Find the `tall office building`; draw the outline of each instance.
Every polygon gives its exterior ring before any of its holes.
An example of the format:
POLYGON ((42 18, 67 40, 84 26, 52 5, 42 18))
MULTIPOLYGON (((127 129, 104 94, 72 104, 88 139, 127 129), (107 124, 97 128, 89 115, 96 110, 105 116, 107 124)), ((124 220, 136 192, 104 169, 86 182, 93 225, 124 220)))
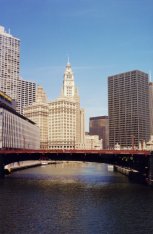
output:
POLYGON ((34 122, 35 122, 38 127, 39 127, 40 131, 40 148, 43 149, 48 149, 48 100, 46 95, 42 87, 38 85, 36 93, 36 98, 35 102, 31 105, 27 106, 25 106, 23 111, 25 116, 30 119, 34 122))
POLYGON ((23 114, 23 108, 27 106, 32 105, 33 101, 34 103, 36 99, 36 83, 33 82, 20 79, 18 82, 18 91, 17 106, 16 110, 21 114, 23 114))
POLYGON ((92 135, 98 135, 100 140, 102 139, 103 141, 103 149, 108 149, 109 147, 109 121, 108 116, 99 116, 95 117, 91 117, 89 120, 89 134, 92 135))
POLYGON ((18 38, 14 37, 9 33, 6 32, 4 27, 0 25, 0 90, 7 94, 9 96, 16 101, 16 110, 21 114, 23 114, 23 107, 30 105, 35 101, 36 88, 36 84, 33 82, 27 81, 20 79, 19 73, 20 71, 20 41, 18 38))
POLYGON ((153 82, 149 82, 149 104, 150 118, 150 135, 152 135, 153 137, 153 82))
POLYGON ((49 103, 49 132, 48 136, 49 146, 50 149, 65 149, 80 148, 84 147, 85 126, 84 125, 84 110, 80 108, 80 100, 77 89, 76 88, 74 82, 74 78, 71 66, 69 62, 68 62, 65 70, 62 91, 60 96, 57 100, 50 102, 49 103))
POLYGON ((19 76, 19 63, 20 51, 19 53, 20 45, 20 41, 19 39, 14 37, 9 33, 6 32, 4 27, 0 26, 0 90, 7 94, 8 95, 13 99, 17 100, 17 91, 19 76))
POLYGON ((140 141, 148 141, 150 136, 150 129, 149 106, 149 91, 148 78, 148 74, 138 70, 137 70, 127 72, 108 77, 108 97, 109 119, 109 148, 114 148, 117 143, 121 145, 121 147, 130 147, 134 145, 138 147, 140 141))

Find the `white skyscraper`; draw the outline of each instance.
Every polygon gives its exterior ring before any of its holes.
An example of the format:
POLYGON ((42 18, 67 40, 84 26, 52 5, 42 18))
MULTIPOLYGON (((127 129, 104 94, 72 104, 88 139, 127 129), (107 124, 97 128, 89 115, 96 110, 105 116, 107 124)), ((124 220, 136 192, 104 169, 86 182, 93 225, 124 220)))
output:
POLYGON ((75 149, 85 148, 85 137, 84 110, 80 108, 80 99, 76 88, 74 82, 74 78, 70 63, 68 63, 65 70, 63 84, 61 94, 59 98, 54 101, 48 102, 46 95, 43 90, 39 85, 37 88, 36 97, 36 101, 30 106, 24 107, 24 115, 30 119, 35 122, 40 129, 40 144, 41 148, 46 149, 75 149))
POLYGON ((49 129, 48 140, 50 149, 66 149, 83 148, 84 146, 84 135, 85 131, 84 126, 84 110, 80 108, 80 99, 76 88, 74 82, 74 76, 71 67, 70 63, 68 62, 65 70, 62 91, 60 96, 57 100, 50 102, 49 103, 49 119, 48 117, 49 129))
POLYGON ((19 76, 19 60, 20 54, 19 50, 20 46, 20 41, 19 39, 14 37, 9 33, 6 32, 4 28, 5 27, 0 26, 0 90, 4 92, 8 95, 13 99, 17 100, 17 91, 19 76))
POLYGON ((9 96, 16 101, 16 110, 21 114, 23 114, 23 108, 26 106, 30 105, 35 101, 36 89, 36 83, 33 82, 20 79, 19 73, 20 67, 20 41, 19 39, 14 37, 9 33, 6 32, 4 27, 0 25, 0 90, 7 94, 9 96))

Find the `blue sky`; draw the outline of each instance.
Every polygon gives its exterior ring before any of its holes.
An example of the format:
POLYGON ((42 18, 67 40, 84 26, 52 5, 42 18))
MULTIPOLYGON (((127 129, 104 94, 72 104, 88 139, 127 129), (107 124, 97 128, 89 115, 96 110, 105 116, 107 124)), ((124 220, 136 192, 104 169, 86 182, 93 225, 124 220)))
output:
POLYGON ((20 73, 23 79, 34 81, 43 86, 48 96, 49 100, 54 100, 59 96, 63 80, 63 75, 67 61, 68 54, 72 68, 74 73, 76 86, 78 87, 81 101, 81 106, 85 109, 86 115, 86 126, 88 129, 88 121, 89 117, 104 115, 108 115, 107 98, 107 76, 135 69, 139 69, 148 73, 153 71, 153 0, 0 0, 0 25, 4 26, 6 30, 10 29, 13 36, 18 37, 21 41, 21 66, 20 73))

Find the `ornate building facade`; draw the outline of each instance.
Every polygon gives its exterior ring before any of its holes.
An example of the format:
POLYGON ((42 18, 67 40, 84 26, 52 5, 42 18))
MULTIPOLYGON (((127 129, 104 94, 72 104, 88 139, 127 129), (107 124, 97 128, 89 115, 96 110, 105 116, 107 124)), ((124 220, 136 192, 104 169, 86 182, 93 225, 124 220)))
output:
POLYGON ((34 122, 35 122, 38 127, 39 127, 40 131, 40 148, 43 149, 47 149, 48 147, 48 100, 46 95, 42 87, 40 86, 37 87, 36 96, 36 100, 33 104, 28 106, 24 108, 24 116, 25 116, 30 119, 34 122))
POLYGON ((84 110, 80 108, 80 100, 77 89, 74 82, 74 77, 70 63, 68 63, 65 70, 63 84, 61 94, 59 98, 54 101, 48 102, 47 97, 42 88, 38 86, 36 94, 36 102, 31 105, 24 108, 24 116, 25 116, 35 122, 40 129, 40 147, 44 149, 66 149, 85 148, 85 137, 84 110))
POLYGON ((48 123, 49 125, 48 140, 49 146, 48 144, 49 149, 65 149, 84 148, 85 131, 84 116, 84 110, 80 108, 80 100, 77 89, 75 86, 73 72, 70 63, 68 62, 66 66, 65 72, 64 75, 63 85, 60 97, 56 100, 51 102, 49 102, 49 114, 48 123))

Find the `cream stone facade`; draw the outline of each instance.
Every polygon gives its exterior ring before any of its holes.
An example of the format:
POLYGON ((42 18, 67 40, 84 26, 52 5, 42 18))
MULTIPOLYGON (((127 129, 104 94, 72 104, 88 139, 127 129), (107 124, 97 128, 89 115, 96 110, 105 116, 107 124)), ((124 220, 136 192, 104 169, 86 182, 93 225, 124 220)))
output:
POLYGON ((48 117, 49 128, 48 137, 49 149, 68 149, 83 148, 84 146, 85 133, 84 114, 84 110, 80 108, 80 100, 77 89, 74 82, 74 77, 70 63, 68 62, 66 66, 66 67, 64 75, 63 85, 60 97, 55 100, 56 101, 49 102, 49 119, 48 117))
POLYGON ((39 85, 36 93, 36 101, 31 105, 24 108, 24 115, 28 118, 35 122, 40 129, 40 147, 44 149, 79 149, 85 147, 85 131, 84 114, 84 110, 80 108, 80 100, 77 89, 74 82, 74 77, 70 63, 68 62, 65 70, 63 84, 60 97, 53 101, 48 102, 46 95, 43 90, 39 85))
POLYGON ((24 108, 24 116, 25 116, 30 119, 34 122, 35 122, 38 127, 39 127, 40 131, 40 148, 43 149, 48 149, 48 100, 46 95, 42 87, 40 86, 37 87, 36 96, 36 101, 31 105, 24 108))

